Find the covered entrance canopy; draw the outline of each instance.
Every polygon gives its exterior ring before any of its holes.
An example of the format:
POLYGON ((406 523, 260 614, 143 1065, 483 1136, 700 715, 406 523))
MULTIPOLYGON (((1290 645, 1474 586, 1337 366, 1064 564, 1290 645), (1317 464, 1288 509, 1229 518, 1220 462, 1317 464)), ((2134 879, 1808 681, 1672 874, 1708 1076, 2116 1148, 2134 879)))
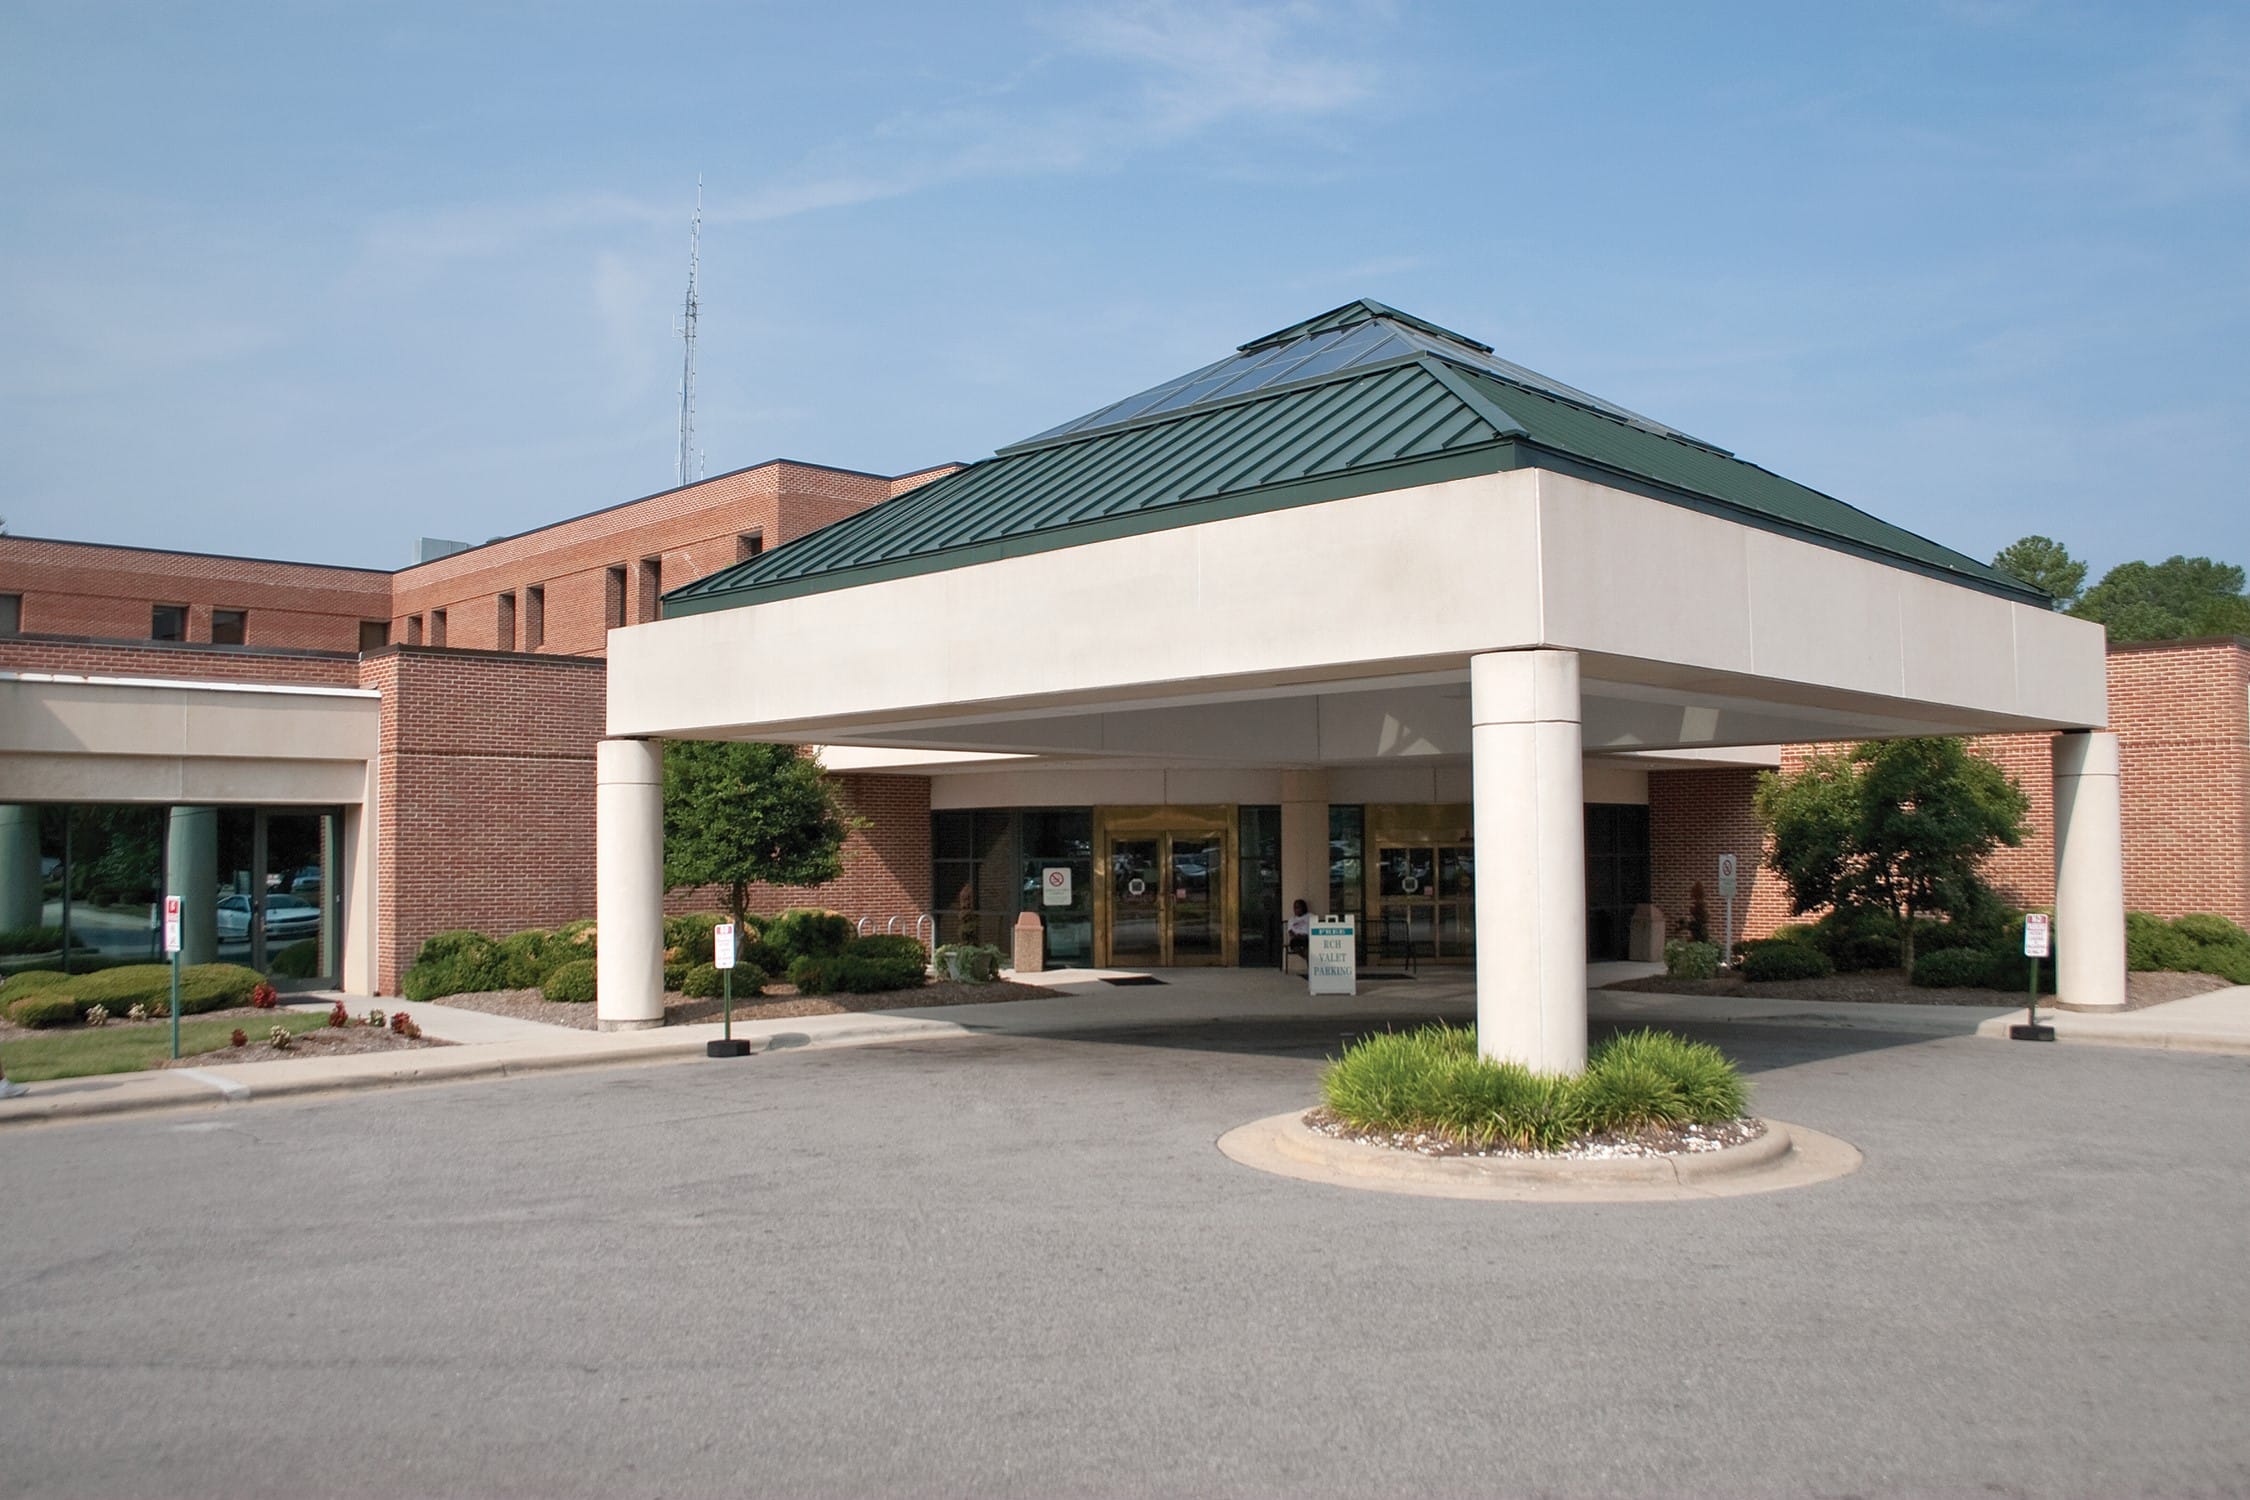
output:
POLYGON ((2052 727, 2073 734, 2058 756, 2058 815, 2085 871, 2064 851, 2063 953, 2093 966, 2081 992, 2123 996, 2112 746, 2086 733, 2105 723, 2103 634, 2014 579, 1691 437, 1494 357, 1486 345, 1363 301, 1246 344, 1231 358, 1007 449, 989 460, 666 597, 664 620, 613 633, 602 779, 603 1015, 619 1025, 659 1015, 652 817, 661 737, 731 737, 837 746, 855 767, 984 764, 1013 772, 1257 768, 1280 773, 1285 897, 1324 895, 1328 780, 1373 768, 1414 768, 1458 784, 1474 807, 1474 934, 1482 1046, 1545 1067, 1578 1067, 1585 1049, 1582 797, 1586 760, 1788 742, 2052 727))

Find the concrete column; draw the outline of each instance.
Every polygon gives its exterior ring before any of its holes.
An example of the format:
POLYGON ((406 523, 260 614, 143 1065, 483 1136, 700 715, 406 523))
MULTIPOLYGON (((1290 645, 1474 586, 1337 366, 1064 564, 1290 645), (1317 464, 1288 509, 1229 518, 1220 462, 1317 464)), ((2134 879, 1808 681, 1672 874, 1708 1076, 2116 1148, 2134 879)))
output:
POLYGON ((1532 650, 1488 653, 1471 658, 1471 687, 1479 1049, 1482 1054, 1548 1072, 1582 1072, 1587 1056, 1586 892, 1579 658, 1573 651, 1532 650))
POLYGON ((2058 997, 2080 1006, 2124 1006, 2126 972, 2119 743, 2115 733, 2080 731, 2057 735, 2053 747, 2056 860, 2055 940, 2058 997))
POLYGON ((1281 844, 1281 903, 1285 923, 1296 899, 1304 899, 1314 915, 1326 915, 1329 898, 1330 862, 1328 780, 1326 771, 1283 771, 1281 778, 1280 830, 1281 844))
POLYGON ((0 804, 0 930, 42 926, 43 895, 40 865, 39 810, 32 805, 0 804))
POLYGON ((663 1024, 663 818, 661 741, 613 738, 597 745, 597 1023, 605 1031, 655 1028, 663 1024))
POLYGON ((165 868, 165 894, 181 897, 181 959, 184 964, 212 963, 217 959, 216 911, 218 871, 217 808, 173 806, 169 811, 165 868))

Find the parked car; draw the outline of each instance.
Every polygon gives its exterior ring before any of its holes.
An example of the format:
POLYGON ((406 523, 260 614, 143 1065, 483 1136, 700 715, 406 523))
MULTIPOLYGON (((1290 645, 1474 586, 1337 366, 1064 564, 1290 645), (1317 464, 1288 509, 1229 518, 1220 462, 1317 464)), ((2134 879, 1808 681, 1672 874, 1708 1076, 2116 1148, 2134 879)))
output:
POLYGON ((288 888, 290 892, 298 896, 311 898, 317 902, 322 890, 323 883, 321 867, 313 866, 299 869, 290 881, 288 888))
MULTIPOLYGON (((275 892, 264 897, 266 934, 269 939, 290 939, 318 934, 320 925, 320 907, 292 895, 275 892)), ((248 936, 251 917, 251 901, 248 895, 234 894, 220 899, 216 911, 216 931, 219 938, 227 940, 245 940, 248 936)))

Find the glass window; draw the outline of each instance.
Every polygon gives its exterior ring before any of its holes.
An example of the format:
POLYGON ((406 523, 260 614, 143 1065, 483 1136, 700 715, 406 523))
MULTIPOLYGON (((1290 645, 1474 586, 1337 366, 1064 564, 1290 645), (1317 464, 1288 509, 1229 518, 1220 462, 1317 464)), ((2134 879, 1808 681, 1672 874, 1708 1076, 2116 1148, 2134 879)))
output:
POLYGON ((495 644, 497 649, 505 651, 514 650, 516 646, 516 596, 511 591, 497 595, 495 644))
POLYGON ((737 563, 747 561, 761 555, 764 549, 762 531, 755 531, 737 536, 737 563))
POLYGON ((625 622, 625 609, 627 569, 621 564, 607 568, 605 579, 605 625, 609 628, 620 628, 625 622))
MULTIPOLYGON (((1329 909, 1324 915, 1365 914, 1364 837, 1364 807, 1359 805, 1331 805, 1330 810, 1330 876, 1329 909)), ((1357 927, 1357 944, 1361 961, 1365 959, 1369 925, 1363 916, 1357 927)))
POLYGON ((367 652, 383 649, 389 644, 390 625, 388 621, 361 621, 359 628, 359 651, 367 652))
POLYGON ((246 638, 246 611, 237 609, 214 609, 212 615, 212 632, 211 639, 213 644, 243 645, 246 638))
POLYGON ((544 587, 540 585, 528 586, 525 592, 524 627, 524 646, 526 650, 536 650, 544 644, 544 587))
POLYGON ((447 645, 447 612, 443 609, 430 611, 429 622, 428 645, 441 648, 447 645))
POLYGON ((1091 808, 1025 810, 1021 815, 1022 867, 1019 910, 1038 912, 1044 923, 1047 961, 1053 966, 1084 966, 1092 961, 1092 909, 1093 845, 1091 808), (1047 873, 1056 868, 1068 869, 1069 899, 1050 905, 1047 900, 1047 873))
POLYGON ((12 594, 0 594, 0 636, 13 636, 21 631, 21 595, 12 594))
POLYGON ((157 604, 152 609, 151 639, 158 641, 184 641, 186 637, 187 609, 185 605, 157 604))
POLYGON ((422 614, 414 614, 407 618, 406 643, 411 646, 421 646, 424 640, 424 622, 422 614))

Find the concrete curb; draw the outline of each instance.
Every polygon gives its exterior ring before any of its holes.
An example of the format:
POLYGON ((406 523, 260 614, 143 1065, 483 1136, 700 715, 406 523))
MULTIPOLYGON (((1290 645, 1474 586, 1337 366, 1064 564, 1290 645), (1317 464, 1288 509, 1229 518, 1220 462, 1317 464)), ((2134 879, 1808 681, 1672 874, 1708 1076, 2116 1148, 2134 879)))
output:
POLYGON ((1766 1135, 1743 1145, 1705 1154, 1597 1160, 1431 1157, 1329 1137, 1306 1126, 1300 1109, 1249 1123, 1219 1137, 1218 1150, 1241 1165, 1303 1181, 1396 1194, 1491 1201, 1567 1203, 1687 1201, 1758 1194, 1829 1181, 1857 1170, 1864 1157, 1848 1143, 1806 1128, 1766 1119, 1766 1135))

